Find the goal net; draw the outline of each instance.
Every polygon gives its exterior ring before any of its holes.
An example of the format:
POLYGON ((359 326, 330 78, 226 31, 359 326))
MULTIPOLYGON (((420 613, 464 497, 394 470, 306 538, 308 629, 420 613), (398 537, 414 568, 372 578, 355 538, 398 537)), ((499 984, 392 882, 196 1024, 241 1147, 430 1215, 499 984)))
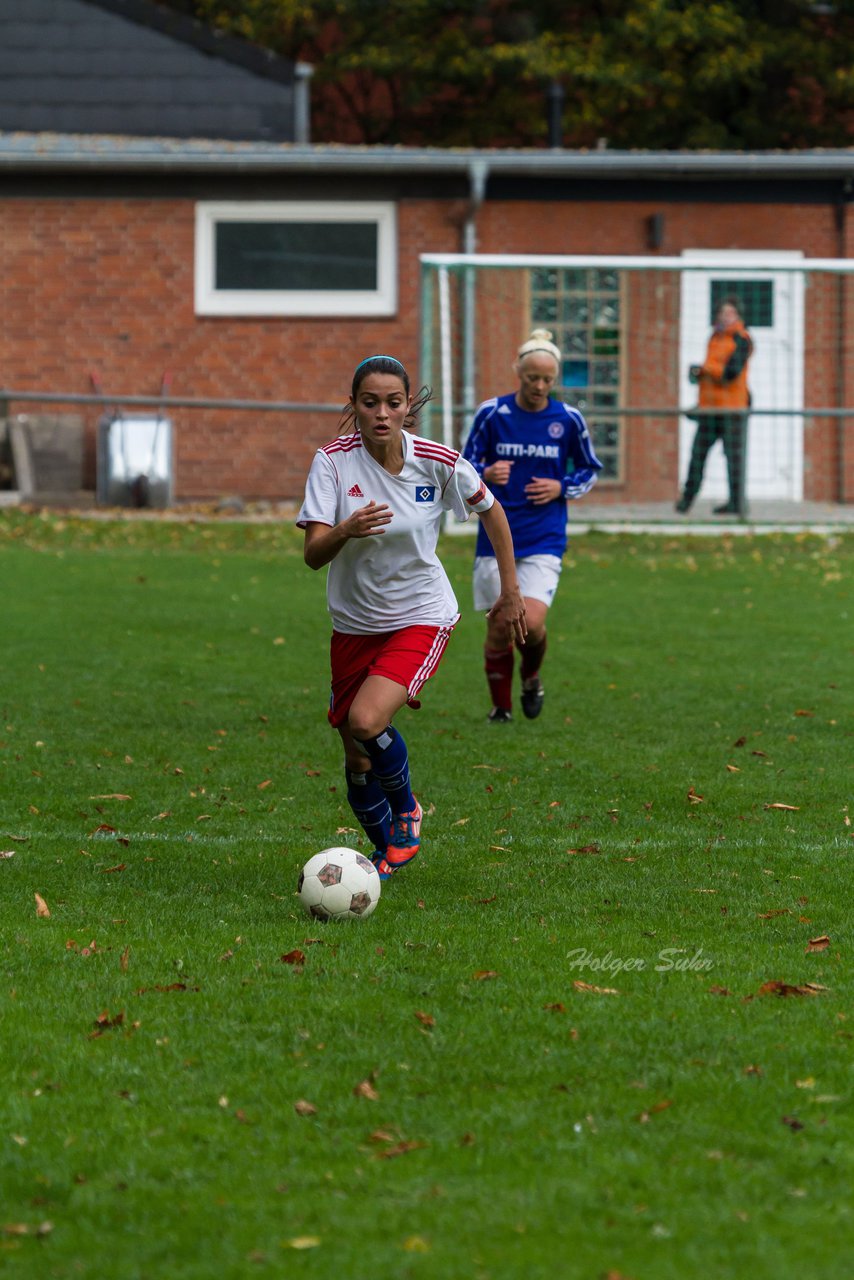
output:
MULTIPOLYGON (((476 407, 485 399, 514 391, 518 383, 512 367, 518 347, 535 327, 549 329, 563 356, 555 395, 583 412, 603 468, 596 501, 671 501, 685 472, 696 425, 689 415, 696 404, 698 388, 689 381, 689 366, 703 362, 716 311, 723 300, 734 296, 755 345, 749 368, 751 402, 745 487, 752 498, 854 502, 854 263, 848 260, 807 259, 795 252, 696 251, 678 258, 601 256, 421 255, 421 380, 433 387, 434 398, 423 421, 425 431, 458 449, 465 442, 476 407)), ((709 454, 702 494, 713 500, 727 497, 727 478, 721 449, 709 454)))

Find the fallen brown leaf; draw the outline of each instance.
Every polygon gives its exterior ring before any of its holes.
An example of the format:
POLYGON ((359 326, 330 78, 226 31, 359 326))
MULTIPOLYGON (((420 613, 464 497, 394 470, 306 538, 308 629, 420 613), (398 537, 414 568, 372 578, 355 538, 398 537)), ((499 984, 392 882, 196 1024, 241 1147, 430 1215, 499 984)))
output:
POLYGON ((573 985, 574 989, 581 992, 587 992, 597 994, 620 994, 617 989, 609 988, 601 988, 597 986, 586 983, 580 980, 574 980, 573 985))
POLYGON ((790 984, 777 980, 772 980, 761 985, 757 994, 761 996, 766 995, 776 995, 784 997, 793 996, 814 996, 819 994, 827 988, 819 984, 810 982, 798 985, 790 984))
POLYGON ((804 949, 806 954, 814 952, 821 952, 827 949, 830 945, 830 939, 828 935, 822 935, 808 940, 808 946, 804 949))
POLYGON ((368 1135, 368 1141, 372 1143, 379 1144, 386 1143, 390 1144, 399 1139, 399 1134, 382 1129, 377 1129, 368 1135))
POLYGON ((431 1015, 425 1012, 416 1010, 414 1015, 423 1026, 432 1028, 435 1024, 435 1018, 431 1015))
POLYGON ((496 978, 499 976, 497 971, 485 970, 475 971, 473 975, 473 980, 480 981, 496 978))
POLYGON ((301 1099, 294 1103, 294 1111, 301 1116, 310 1116, 317 1114, 317 1107, 313 1104, 306 1100, 301 1099))
POLYGON ((303 965, 305 962, 305 953, 301 950, 297 948, 285 954, 280 957, 280 962, 291 965, 303 965))
POLYGON ((785 908, 773 909, 767 912, 761 913, 757 913, 757 918, 764 919, 769 919, 774 918, 791 913, 789 909, 785 908))
POLYGON ((688 801, 692 804, 698 804, 704 802, 704 797, 696 792, 693 786, 691 786, 688 791, 687 796, 688 801))
POLYGON ((709 993, 714 995, 727 996, 731 995, 732 993, 727 987, 718 985, 713 985, 708 990, 709 993))
POLYGON ((644 1123, 648 1122, 651 1116, 670 1108, 673 1104, 672 1100, 668 1099, 664 1099, 654 1104, 644 1111, 639 1114, 637 1118, 640 1123, 644 1123))
POLYGON ((126 868, 126 863, 121 863, 110 867, 101 869, 101 874, 110 874, 124 871, 126 868))
POLYGON ((197 992, 201 989, 197 986, 188 988, 187 983, 177 982, 169 984, 159 984, 149 987, 144 987, 137 989, 136 994, 141 995, 152 992, 161 993, 193 991, 197 992))
POLYGON ((364 1098, 368 1100, 375 1101, 379 1099, 379 1094, 370 1079, 366 1079, 359 1082, 352 1090, 353 1096, 364 1098))
POLYGON ((37 917, 42 918, 48 918, 52 915, 47 904, 40 894, 36 892, 34 895, 36 904, 36 909, 37 917))
POLYGON ((52 1222, 46 1220, 34 1226, 27 1223, 12 1223, 3 1225, 0 1229, 4 1234, 14 1236, 22 1236, 31 1234, 37 1237, 42 1237, 51 1233, 54 1228, 52 1222))
POLYGON ((407 1153, 414 1150, 424 1148, 426 1144, 416 1140, 403 1140, 385 1150, 376 1152, 373 1159, 391 1159, 407 1153))
POLYGON ((799 811, 800 806, 796 806, 778 802, 768 803, 764 805, 764 810, 799 811))
POLYGON ((90 1038, 95 1038, 103 1034, 103 1031, 118 1028, 124 1023, 125 1015, 123 1010, 111 1017, 108 1010, 104 1010, 101 1014, 97 1016, 94 1022, 95 1030, 90 1034, 90 1038))
POLYGON ((780 1121, 796 1132, 804 1128, 804 1124, 796 1116, 783 1116, 780 1121))
POLYGON ((566 1013, 566 1006, 561 1002, 557 1002, 553 1003, 550 1003, 543 1006, 544 1010, 561 1014, 566 1013))

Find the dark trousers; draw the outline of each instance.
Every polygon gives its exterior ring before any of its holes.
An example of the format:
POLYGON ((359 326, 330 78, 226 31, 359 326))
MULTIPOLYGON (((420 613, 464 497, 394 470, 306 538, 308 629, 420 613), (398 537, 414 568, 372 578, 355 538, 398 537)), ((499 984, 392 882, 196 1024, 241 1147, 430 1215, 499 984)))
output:
POLYGON ((692 448, 687 477, 684 489, 684 497, 693 501, 701 486, 706 459, 710 450, 718 439, 722 441, 726 460, 730 495, 729 500, 731 506, 741 512, 745 509, 745 478, 747 419, 746 415, 715 414, 698 416, 697 429, 692 448))

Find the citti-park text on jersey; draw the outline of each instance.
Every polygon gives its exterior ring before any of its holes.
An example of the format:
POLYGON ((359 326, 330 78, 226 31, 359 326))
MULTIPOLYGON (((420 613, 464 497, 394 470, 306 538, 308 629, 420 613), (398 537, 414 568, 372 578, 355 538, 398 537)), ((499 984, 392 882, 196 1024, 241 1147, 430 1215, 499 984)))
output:
POLYGON ((558 446, 529 443, 497 442, 495 448, 496 453, 500 456, 519 457, 559 458, 560 450, 558 446))

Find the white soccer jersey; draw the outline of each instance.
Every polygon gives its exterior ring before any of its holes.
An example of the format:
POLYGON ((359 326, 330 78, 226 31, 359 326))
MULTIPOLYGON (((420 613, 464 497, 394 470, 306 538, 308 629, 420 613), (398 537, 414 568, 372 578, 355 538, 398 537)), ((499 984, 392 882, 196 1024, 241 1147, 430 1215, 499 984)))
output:
POLYGON ((307 480, 305 498, 297 519, 299 528, 315 521, 333 527, 371 501, 388 504, 393 516, 384 533, 348 540, 328 566, 327 601, 335 630, 351 634, 375 634, 417 624, 452 626, 459 616, 457 601, 448 578, 436 554, 442 512, 449 510, 462 521, 491 507, 495 499, 471 464, 453 449, 403 431, 404 466, 398 476, 387 473, 364 447, 360 433, 339 437, 316 452, 307 480))

